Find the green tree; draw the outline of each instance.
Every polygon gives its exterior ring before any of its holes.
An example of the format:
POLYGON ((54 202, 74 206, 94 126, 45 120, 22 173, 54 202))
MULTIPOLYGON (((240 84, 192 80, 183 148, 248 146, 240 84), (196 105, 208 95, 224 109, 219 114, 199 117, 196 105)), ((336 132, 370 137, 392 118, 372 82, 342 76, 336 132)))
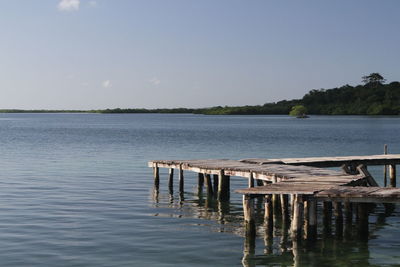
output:
POLYGON ((383 78, 383 76, 378 73, 371 73, 370 75, 364 76, 362 78, 362 82, 366 84, 366 85, 370 85, 375 86, 381 85, 387 80, 383 78))
POLYGON ((295 105, 297 106, 293 106, 289 114, 291 116, 299 117, 306 116, 307 111, 306 107, 305 107, 302 105, 295 105))

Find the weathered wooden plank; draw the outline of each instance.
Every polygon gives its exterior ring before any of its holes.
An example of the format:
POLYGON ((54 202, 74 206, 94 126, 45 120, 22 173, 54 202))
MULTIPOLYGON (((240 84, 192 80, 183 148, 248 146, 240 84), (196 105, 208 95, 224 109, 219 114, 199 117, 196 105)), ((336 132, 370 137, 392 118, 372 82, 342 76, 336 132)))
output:
POLYGON ((357 156, 330 157, 320 157, 298 158, 292 158, 270 159, 245 159, 241 160, 241 162, 257 164, 281 164, 302 165, 318 167, 340 167, 344 164, 353 164, 358 165, 362 164, 369 165, 381 165, 400 164, 400 154, 387 154, 385 155, 379 155, 357 156))

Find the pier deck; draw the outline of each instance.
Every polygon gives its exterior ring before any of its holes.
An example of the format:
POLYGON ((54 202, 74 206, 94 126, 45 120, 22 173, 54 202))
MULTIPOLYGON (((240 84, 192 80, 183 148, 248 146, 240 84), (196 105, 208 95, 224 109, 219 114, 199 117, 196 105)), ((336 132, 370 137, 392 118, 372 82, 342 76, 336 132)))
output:
POLYGON ((296 165, 300 165, 318 167, 339 167, 344 164, 349 165, 353 165, 357 166, 362 164, 365 165, 396 165, 400 164, 400 154, 385 154, 383 155, 354 156, 328 157, 318 157, 296 158, 266 159, 262 158, 242 159, 241 162, 248 163, 258 164, 262 165, 267 164, 279 164, 296 165))
MULTIPOLYGON (((273 159, 245 159, 240 161, 223 159, 189 160, 158 160, 149 162, 148 166, 153 168, 155 185, 158 191, 159 181, 159 168, 169 168, 168 184, 171 192, 173 187, 173 179, 174 169, 179 169, 179 191, 183 195, 184 187, 184 180, 183 171, 198 172, 198 185, 200 190, 206 185, 208 196, 217 196, 218 200, 224 201, 229 199, 230 183, 230 176, 244 177, 248 179, 248 188, 236 190, 236 192, 243 194, 243 209, 246 225, 254 225, 255 220, 254 209, 254 198, 262 196, 265 200, 265 220, 269 226, 273 217, 272 208, 280 210, 282 217, 291 221, 291 234, 293 238, 298 238, 303 226, 303 219, 309 221, 307 229, 311 229, 315 233, 316 226, 317 202, 320 201, 324 202, 324 216, 330 219, 332 206, 338 219, 343 218, 342 204, 349 205, 353 203, 357 205, 357 211, 364 220, 368 220, 366 203, 400 203, 400 189, 392 188, 380 188, 367 169, 366 165, 382 165, 389 166, 390 186, 396 188, 396 165, 400 163, 400 154, 387 154, 383 155, 334 157, 293 158, 273 159), (323 167, 342 167, 343 171, 321 168, 323 167)), ((386 166, 384 172, 386 180, 386 166)), ((307 236, 316 236, 308 233, 307 236)), ((351 208, 348 212, 352 213, 351 208)))

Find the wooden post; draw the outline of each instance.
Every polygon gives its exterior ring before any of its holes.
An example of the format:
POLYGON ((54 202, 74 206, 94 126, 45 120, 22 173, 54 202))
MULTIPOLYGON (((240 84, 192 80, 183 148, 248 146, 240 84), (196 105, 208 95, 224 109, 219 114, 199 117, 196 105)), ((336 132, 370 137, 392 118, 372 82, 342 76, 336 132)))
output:
POLYGON ((180 164, 179 167, 179 190, 180 194, 183 194, 184 192, 184 178, 182 164, 180 164))
MULTIPOLYGON (((273 211, 275 215, 279 214, 281 210, 279 206, 279 204, 280 196, 276 194, 274 194, 273 193, 272 198, 273 211)), ((272 183, 277 183, 277 177, 278 176, 274 175, 273 174, 272 183)))
POLYGON ((282 218, 284 224, 287 223, 288 223, 289 219, 288 200, 288 195, 286 194, 281 194, 280 197, 281 206, 282 218))
POLYGON ((215 175, 214 173, 213 178, 213 192, 218 192, 218 186, 219 182, 218 179, 219 181, 218 175, 215 175))
MULTIPOLYGON (((384 165, 384 187, 387 187, 387 170, 388 166, 386 165, 384 165)), ((387 155, 388 151, 388 147, 386 143, 384 146, 384 154, 387 155)))
POLYGON ((392 187, 396 187, 396 166, 395 164, 391 164, 389 167, 390 182, 390 186, 392 187))
POLYGON ((345 202, 344 203, 345 220, 344 237, 347 239, 351 238, 352 230, 352 220, 353 214, 352 203, 351 203, 347 201, 345 202))
POLYGON ((358 216, 359 220, 358 225, 358 230, 359 238, 363 240, 368 240, 369 233, 368 228, 368 223, 369 225, 368 218, 368 204, 366 203, 359 203, 358 208, 358 216))
POLYGON ((171 168, 170 167, 169 172, 168 185, 170 195, 171 194, 173 194, 173 182, 174 170, 175 169, 171 168))
POLYGON ((332 203, 328 201, 324 202, 323 203, 323 222, 324 234, 328 236, 331 235, 332 214, 332 203))
POLYGON ((335 222, 335 231, 336 237, 341 238, 343 234, 343 220, 342 203, 340 202, 334 202, 333 204, 334 208, 335 222))
POLYGON ((211 175, 209 174, 204 174, 204 177, 205 183, 207 187, 207 197, 212 197, 213 195, 213 188, 211 180, 211 175))
POLYGON ((243 205, 244 219, 246 223, 253 223, 255 222, 254 203, 254 198, 248 195, 243 195, 243 205))
POLYGON ((159 168, 157 164, 156 163, 154 168, 153 166, 154 182, 154 184, 157 189, 159 188, 160 181, 159 174, 159 168))
POLYGON ((204 184, 204 174, 202 173, 198 173, 198 186, 199 188, 203 188, 204 184))
POLYGON ((248 187, 250 188, 254 187, 254 177, 252 172, 250 172, 250 176, 248 180, 248 187))
POLYGON ((223 201, 229 200, 229 193, 230 195, 229 189, 229 185, 230 181, 229 176, 225 176, 224 174, 224 170, 220 170, 218 178, 219 178, 218 185, 218 200, 223 201))
POLYGON ((294 213, 291 225, 291 235, 292 239, 299 239, 301 236, 301 229, 303 225, 303 199, 302 195, 295 195, 294 212, 294 213))
POLYGON ((317 202, 315 199, 311 198, 307 200, 308 204, 307 203, 308 211, 308 219, 307 238, 309 240, 315 240, 317 236, 317 202))
POLYGON ((265 208, 264 220, 266 231, 267 234, 271 237, 272 237, 273 229, 273 217, 272 196, 270 195, 265 195, 264 210, 265 208))

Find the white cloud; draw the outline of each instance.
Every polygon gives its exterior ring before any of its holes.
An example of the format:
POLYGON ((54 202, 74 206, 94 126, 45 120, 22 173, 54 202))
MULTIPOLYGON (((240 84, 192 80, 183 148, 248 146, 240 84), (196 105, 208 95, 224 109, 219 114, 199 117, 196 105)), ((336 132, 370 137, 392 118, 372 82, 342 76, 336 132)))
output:
POLYGON ((151 84, 156 86, 160 84, 162 82, 156 77, 154 77, 150 80, 149 81, 151 84))
POLYGON ((97 7, 98 5, 97 1, 89 1, 89 6, 92 7, 97 7))
POLYGON ((80 0, 61 0, 58 5, 58 9, 61 11, 70 11, 79 10, 80 2, 80 0))
POLYGON ((112 84, 110 80, 106 80, 102 82, 102 86, 105 88, 109 88, 112 87, 112 84))

